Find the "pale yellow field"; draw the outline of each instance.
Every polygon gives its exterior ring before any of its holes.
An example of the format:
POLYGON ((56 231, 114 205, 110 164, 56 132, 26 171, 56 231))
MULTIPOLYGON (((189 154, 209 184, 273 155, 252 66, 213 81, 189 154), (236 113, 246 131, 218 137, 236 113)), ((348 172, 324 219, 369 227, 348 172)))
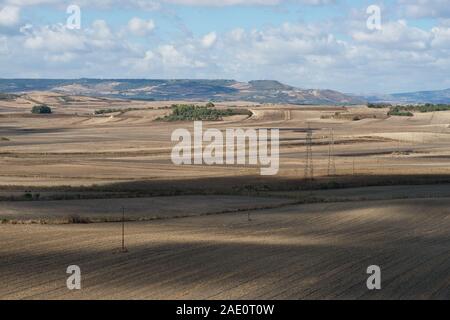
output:
MULTIPOLYGON (((55 108, 55 114, 48 116, 33 116, 28 113, 3 113, 0 117, 0 150, 0 185, 7 186, 88 186, 144 180, 191 179, 195 178, 216 177, 259 176, 259 168, 252 166, 174 166, 170 158, 171 149, 176 144, 170 140, 172 132, 180 127, 192 130, 192 123, 169 123, 152 121, 157 117, 171 112, 157 107, 171 103, 141 102, 134 103, 120 102, 125 107, 141 107, 145 109, 118 114, 93 116, 92 112, 100 108, 95 104, 91 106, 88 100, 85 112, 80 109, 78 115, 67 112, 73 110, 62 106, 55 108)), ((220 130, 237 127, 246 128, 281 128, 281 151, 279 177, 302 178, 305 156, 305 128, 309 125, 314 131, 313 156, 316 176, 327 176, 330 132, 333 128, 335 144, 333 153, 338 175, 448 174, 450 166, 450 138, 448 124, 449 112, 418 114, 414 118, 402 117, 385 118, 382 111, 359 107, 346 107, 253 106, 240 103, 255 113, 249 119, 239 116, 220 122, 204 122, 204 128, 216 128, 220 130), (371 115, 378 118, 365 118, 359 121, 353 121, 347 117, 331 118, 336 112, 353 115, 371 115)), ((115 107, 118 102, 109 102, 101 107, 115 107)))

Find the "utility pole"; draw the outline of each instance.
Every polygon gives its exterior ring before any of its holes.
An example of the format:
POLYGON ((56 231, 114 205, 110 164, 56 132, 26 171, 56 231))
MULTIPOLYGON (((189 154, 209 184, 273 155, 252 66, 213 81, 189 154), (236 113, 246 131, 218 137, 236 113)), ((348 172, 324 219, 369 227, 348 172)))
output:
POLYGON ((352 162, 352 170, 354 176, 355 174, 355 158, 353 155, 352 162))
POLYGON ((122 252, 126 252, 128 251, 125 246, 125 209, 126 208, 122 207, 122 252))
POLYGON ((334 143, 335 145, 334 136, 334 132, 332 128, 330 129, 329 144, 328 163, 328 176, 335 176, 336 174, 336 169, 334 153, 334 143))
POLYGON ((312 149, 312 131, 310 127, 309 122, 308 125, 306 137, 306 148, 305 177, 306 180, 310 180, 314 179, 314 170, 313 166, 312 149))

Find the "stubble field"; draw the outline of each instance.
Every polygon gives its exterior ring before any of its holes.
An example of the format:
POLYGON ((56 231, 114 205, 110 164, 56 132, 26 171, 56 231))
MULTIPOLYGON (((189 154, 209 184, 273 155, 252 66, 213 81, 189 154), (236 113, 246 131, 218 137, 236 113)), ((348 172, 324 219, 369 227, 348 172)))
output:
POLYGON ((449 225, 450 112, 416 114, 412 117, 386 117, 386 110, 352 107, 255 105, 242 102, 218 104, 219 109, 235 105, 252 110, 252 117, 236 116, 217 122, 204 122, 204 128, 280 128, 280 171, 276 177, 260 177, 258 166, 174 166, 171 160, 171 133, 178 128, 192 129, 192 122, 170 123, 154 121, 157 117, 168 113, 171 102, 133 102, 77 97, 69 100, 47 93, 36 93, 17 102, 0 102, 0 283, 0 299, 173 299, 284 298, 295 299, 450 298, 449 225), (313 129, 313 152, 315 181, 304 181, 306 130, 313 129), (382 266, 383 288, 379 291, 367 291, 366 268, 373 264, 382 266), (82 267, 82 291, 69 291, 66 287, 66 267, 74 264, 82 267), (127 210, 126 241, 128 253, 119 253, 122 224, 109 222, 120 220, 122 206, 127 210), (35 101, 54 105, 54 115, 31 115, 28 110, 35 101), (136 110, 93 116, 96 109, 131 107, 136 110), (329 161, 335 161, 336 175, 328 176, 329 161))

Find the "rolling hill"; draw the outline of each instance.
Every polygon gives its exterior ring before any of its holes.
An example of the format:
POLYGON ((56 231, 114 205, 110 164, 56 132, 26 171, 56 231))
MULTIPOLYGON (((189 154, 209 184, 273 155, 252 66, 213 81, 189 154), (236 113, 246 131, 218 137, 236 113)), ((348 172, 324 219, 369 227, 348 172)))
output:
POLYGON ((301 89, 271 80, 261 80, 245 82, 240 82, 233 80, 191 80, 187 79, 169 80, 121 79, 80 79, 74 80, 60 79, 0 79, 0 92, 7 93, 18 93, 44 90, 73 95, 80 95, 145 100, 186 100, 217 101, 245 101, 261 103, 317 104, 355 104, 364 103, 363 99, 347 95, 333 90, 301 89))
POLYGON ((419 103, 437 103, 435 104, 444 103, 450 103, 450 88, 445 90, 431 91, 423 91, 404 93, 398 93, 383 95, 378 95, 366 96, 362 98, 367 100, 367 101, 376 103, 379 102, 402 103, 410 103, 414 104, 419 103))

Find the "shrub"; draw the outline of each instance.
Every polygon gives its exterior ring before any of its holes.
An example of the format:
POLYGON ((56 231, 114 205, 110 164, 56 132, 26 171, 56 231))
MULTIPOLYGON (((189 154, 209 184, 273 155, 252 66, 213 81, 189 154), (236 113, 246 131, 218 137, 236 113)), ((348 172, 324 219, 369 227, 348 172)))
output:
POLYGON ((87 224, 92 223, 91 219, 88 217, 82 217, 78 215, 74 214, 76 215, 70 215, 67 219, 67 223, 70 224, 87 224))
POLYGON ((367 106, 369 108, 389 108, 393 106, 389 103, 368 103, 367 106))
POLYGON ((450 111, 450 105, 448 104, 435 104, 425 103, 427 104, 410 105, 401 105, 391 106, 388 115, 403 116, 413 116, 412 112, 419 112, 423 113, 432 112, 446 111, 450 111))
POLYGON ((398 107, 393 107, 395 108, 390 108, 392 109, 388 112, 388 116, 401 116, 412 117, 413 115, 413 113, 409 111, 405 110, 402 109, 398 107))
POLYGON ((31 111, 34 114, 51 114, 52 112, 51 108, 49 106, 45 105, 34 105, 31 111))
POLYGON ((28 192, 24 194, 25 199, 30 200, 34 199, 33 198, 33 195, 30 193, 28 192))
POLYGON ((247 115, 251 115, 251 112, 245 109, 231 109, 221 110, 213 108, 209 108, 205 106, 187 105, 182 104, 180 105, 172 105, 172 114, 162 117, 155 119, 161 121, 217 121, 222 120, 223 117, 242 114, 247 115))
POLYGON ((115 109, 109 108, 111 109, 105 109, 95 110, 94 114, 97 115, 113 113, 120 112, 123 110, 121 109, 115 109))
POLYGON ((5 100, 10 101, 15 99, 19 97, 18 95, 5 93, 0 93, 0 100, 5 100))
POLYGON ((94 113, 96 115, 108 114, 113 113, 118 113, 123 114, 127 112, 134 111, 149 110, 153 110, 153 107, 148 107, 144 108, 111 108, 95 110, 94 113))
POLYGON ((214 103, 210 102, 209 101, 206 105, 207 108, 211 108, 215 107, 214 103))

